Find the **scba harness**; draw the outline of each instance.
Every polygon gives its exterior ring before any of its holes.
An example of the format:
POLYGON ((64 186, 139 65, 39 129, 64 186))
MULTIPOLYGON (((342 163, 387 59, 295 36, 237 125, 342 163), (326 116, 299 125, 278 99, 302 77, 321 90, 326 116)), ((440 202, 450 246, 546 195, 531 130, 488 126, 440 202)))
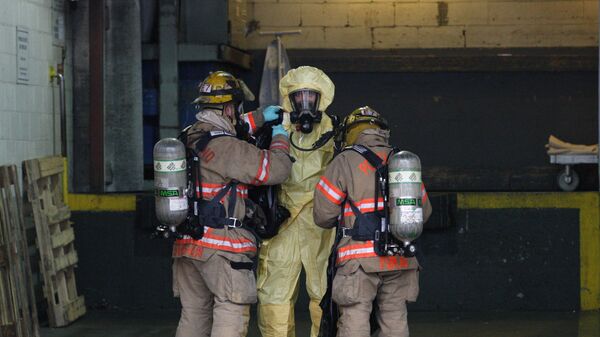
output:
POLYGON ((211 200, 205 200, 202 198, 203 186, 201 180, 201 174, 200 155, 212 140, 221 137, 236 137, 232 134, 224 131, 197 132, 189 133, 189 128, 186 128, 181 134, 179 138, 186 145, 189 136, 200 133, 201 135, 193 148, 187 147, 187 156, 188 190, 189 212, 187 220, 179 231, 181 236, 187 235, 196 240, 202 239, 204 232, 204 226, 217 229, 222 229, 226 227, 233 228, 239 228, 244 227, 242 219, 235 218, 231 216, 234 212, 237 199, 238 181, 232 180, 221 188, 211 200), (226 213, 224 205, 220 202, 228 193, 228 208, 226 213))
MULTIPOLYGON (((356 152, 366 159, 369 163, 376 170, 375 179, 374 212, 361 212, 354 202, 348 198, 347 201, 351 208, 352 212, 356 218, 353 228, 344 227, 341 223, 338 225, 336 238, 332 247, 331 253, 328 259, 327 276, 327 290, 320 303, 323 314, 321 319, 318 337, 333 337, 337 335, 337 323, 339 315, 337 304, 333 301, 332 296, 333 282, 337 269, 337 263, 340 259, 338 256, 338 245, 343 237, 350 237, 356 241, 373 241, 373 249, 377 255, 383 256, 387 256, 383 249, 377 248, 383 246, 378 242, 383 239, 382 233, 385 231, 387 208, 386 188, 387 166, 385 162, 371 150, 364 146, 355 144, 344 148, 339 152, 352 151, 356 152), (379 210, 378 203, 380 193, 384 198, 383 210, 379 210)), ((342 215, 343 213, 344 206, 342 206, 342 215)))
MULTIPOLYGON (((405 257, 414 256, 415 249, 413 245, 407 246, 399 243, 389 231, 389 210, 388 197, 389 193, 388 176, 388 168, 389 158, 400 150, 396 148, 392 148, 385 161, 367 147, 357 144, 343 148, 342 151, 354 151, 361 155, 375 170, 375 191, 373 201, 373 212, 362 212, 349 197, 347 201, 356 219, 352 229, 339 224, 335 242, 328 260, 327 275, 327 290, 319 304, 323 313, 320 324, 319 337, 333 337, 337 335, 337 322, 339 317, 338 306, 332 299, 333 282, 336 274, 337 264, 344 258, 339 255, 339 242, 344 237, 350 237, 356 241, 373 241, 373 251, 379 256, 401 255, 405 257), (380 210, 379 201, 382 197, 384 206, 380 210)), ((377 330, 378 324, 375 313, 377 306, 376 300, 371 315, 371 333, 377 330)))
MULTIPOLYGON (((189 128, 183 131, 179 138, 183 143, 187 145, 187 138, 195 134, 201 134, 193 148, 187 147, 188 178, 189 204, 187 221, 178 228, 179 237, 188 236, 196 240, 202 239, 205 226, 216 229, 231 228, 242 228, 251 232, 259 243, 263 239, 276 235, 279 227, 285 218, 267 216, 260 204, 260 199, 255 202, 249 198, 244 200, 246 211, 243 219, 233 217, 238 196, 248 196, 248 188, 234 179, 225 185, 209 186, 201 182, 201 155, 212 140, 222 137, 236 137, 235 135, 225 131, 203 131, 188 133, 189 128), (203 199, 203 193, 211 191, 214 195, 210 200, 203 199), (228 202, 227 213, 221 201, 228 195, 228 202)), ((279 209, 278 215, 282 213, 279 209)), ((253 196, 258 195, 254 192, 253 196)))
POLYGON ((375 170, 375 189, 373 201, 374 204, 372 212, 362 212, 351 199, 346 200, 356 218, 352 229, 340 225, 339 232, 339 237, 350 237, 356 241, 373 241, 373 247, 376 254, 380 256, 384 256, 401 255, 405 257, 413 257, 416 250, 415 245, 406 246, 397 241, 389 231, 389 210, 388 197, 389 193, 388 178, 388 168, 387 164, 389 157, 395 153, 399 152, 399 149, 393 148, 389 153, 385 161, 368 148, 362 145, 357 144, 344 148, 343 151, 353 151, 361 155, 375 170), (379 206, 382 198, 383 204, 380 210, 379 206))

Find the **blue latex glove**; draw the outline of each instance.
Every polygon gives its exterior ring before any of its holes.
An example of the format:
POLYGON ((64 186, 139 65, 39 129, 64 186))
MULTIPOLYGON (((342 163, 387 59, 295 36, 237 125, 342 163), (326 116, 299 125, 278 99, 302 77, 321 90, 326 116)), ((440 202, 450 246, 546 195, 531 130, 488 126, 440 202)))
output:
POLYGON ((280 123, 279 125, 272 126, 272 135, 273 139, 276 135, 284 135, 285 137, 289 137, 288 133, 280 123))
POLYGON ((282 108, 282 107, 274 105, 270 105, 270 106, 265 107, 262 111, 265 123, 266 122, 274 121, 279 118, 279 112, 282 108))

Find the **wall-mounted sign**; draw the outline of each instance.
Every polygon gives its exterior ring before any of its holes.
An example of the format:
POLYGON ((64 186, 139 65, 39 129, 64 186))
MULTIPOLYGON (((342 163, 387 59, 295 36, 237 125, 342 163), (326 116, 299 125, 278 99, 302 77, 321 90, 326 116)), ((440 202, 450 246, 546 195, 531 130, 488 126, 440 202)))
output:
POLYGON ((16 33, 17 51, 17 84, 28 84, 30 79, 29 68, 29 33, 27 29, 21 27, 17 27, 16 33))

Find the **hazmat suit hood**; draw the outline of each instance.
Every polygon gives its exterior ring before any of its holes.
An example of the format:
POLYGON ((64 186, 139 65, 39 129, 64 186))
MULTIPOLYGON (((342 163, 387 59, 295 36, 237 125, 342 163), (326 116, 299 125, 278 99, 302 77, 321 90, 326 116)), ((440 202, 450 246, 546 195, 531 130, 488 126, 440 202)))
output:
POLYGON ((292 111, 293 108, 290 101, 289 96, 290 93, 303 89, 311 89, 320 93, 321 97, 319 103, 318 110, 324 112, 333 100, 335 92, 335 86, 329 77, 320 69, 310 66, 302 66, 291 70, 281 79, 279 87, 282 107, 287 111, 292 111))

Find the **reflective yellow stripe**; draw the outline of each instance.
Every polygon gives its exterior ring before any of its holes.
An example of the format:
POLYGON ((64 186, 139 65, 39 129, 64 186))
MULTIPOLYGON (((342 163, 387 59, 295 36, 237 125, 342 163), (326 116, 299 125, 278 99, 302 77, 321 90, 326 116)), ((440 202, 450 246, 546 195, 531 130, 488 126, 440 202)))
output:
POLYGON ((62 179, 63 196, 65 204, 69 207, 71 211, 96 211, 100 212, 105 211, 112 212, 123 211, 121 212, 136 211, 136 196, 132 194, 73 194, 68 192, 68 165, 67 158, 63 158, 63 165, 64 167, 62 179))
POLYGON ((600 199, 598 192, 549 192, 543 193, 457 193, 457 204, 460 209, 490 209, 513 208, 564 208, 579 209, 580 229, 580 301, 582 310, 593 310, 600 309, 600 199))
POLYGON ((70 207, 71 211, 95 211, 100 212, 104 211, 113 212, 121 212, 136 211, 136 195, 106 194, 69 194, 67 200, 67 205, 70 207))

